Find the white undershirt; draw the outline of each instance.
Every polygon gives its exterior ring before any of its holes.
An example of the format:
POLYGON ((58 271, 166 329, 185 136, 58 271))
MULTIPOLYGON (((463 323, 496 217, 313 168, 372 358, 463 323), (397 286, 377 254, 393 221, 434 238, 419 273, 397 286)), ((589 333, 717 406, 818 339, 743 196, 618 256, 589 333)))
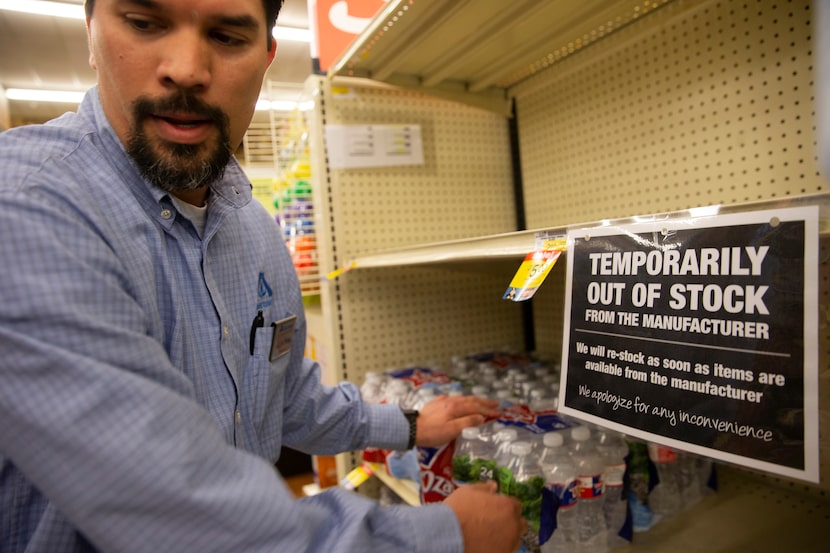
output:
POLYGON ((206 222, 207 212, 207 203, 202 206, 196 206, 181 200, 172 195, 171 197, 172 201, 180 213, 190 220, 196 229, 199 236, 202 237, 203 235, 206 222))

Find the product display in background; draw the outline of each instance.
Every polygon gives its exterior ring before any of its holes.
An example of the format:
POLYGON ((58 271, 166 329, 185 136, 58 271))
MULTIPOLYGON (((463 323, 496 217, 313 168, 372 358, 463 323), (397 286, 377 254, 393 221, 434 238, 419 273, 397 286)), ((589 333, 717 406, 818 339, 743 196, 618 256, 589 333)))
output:
MULTIPOLYGON (((672 483, 660 487, 658 465, 649 459, 647 451, 636 458, 645 473, 629 476, 629 443, 622 434, 561 415, 555 408, 559 382, 557 365, 533 359, 530 355, 494 351, 454 358, 446 368, 414 366, 367 374, 360 389, 364 399, 371 402, 396 404, 416 410, 439 395, 477 395, 500 400, 500 416, 465 430, 455 441, 441 448, 415 448, 409 451, 364 450, 363 457, 366 463, 384 464, 389 475, 418 483, 420 503, 440 502, 459 486, 486 480, 497 480, 500 492, 519 498, 530 527, 523 540, 523 551, 555 552, 576 550, 607 551, 630 542, 635 531, 646 531, 659 521, 674 516, 712 491, 708 476, 687 477, 683 492, 678 486, 677 509, 671 513, 650 507, 672 483)), ((699 472, 712 469, 711 461, 671 450, 677 459, 684 458, 699 472)), ((676 474, 667 472, 667 481, 676 474)))
POLYGON ((336 459, 334 456, 318 456, 314 455, 312 458, 312 469, 315 481, 320 488, 324 489, 338 484, 337 474, 336 459))
POLYGON ((276 221, 281 228, 300 282, 301 289, 304 296, 319 294, 319 272, 312 192, 312 175, 307 126, 303 112, 296 108, 289 116, 279 141, 278 164, 279 176, 273 200, 276 221))

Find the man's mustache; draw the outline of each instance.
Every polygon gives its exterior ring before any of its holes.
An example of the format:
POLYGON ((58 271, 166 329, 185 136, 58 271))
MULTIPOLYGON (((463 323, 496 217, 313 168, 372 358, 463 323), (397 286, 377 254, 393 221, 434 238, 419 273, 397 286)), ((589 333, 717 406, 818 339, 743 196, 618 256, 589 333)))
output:
POLYGON ((208 121, 223 129, 227 125, 228 118, 222 109, 208 104, 191 93, 182 92, 163 98, 153 99, 145 97, 139 98, 134 102, 133 110, 137 123, 145 119, 169 113, 176 114, 184 114, 208 121))

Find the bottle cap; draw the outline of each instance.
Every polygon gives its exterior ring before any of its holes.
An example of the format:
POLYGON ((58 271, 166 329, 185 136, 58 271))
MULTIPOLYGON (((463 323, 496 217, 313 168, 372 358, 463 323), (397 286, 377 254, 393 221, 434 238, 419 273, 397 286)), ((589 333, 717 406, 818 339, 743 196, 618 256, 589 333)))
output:
POLYGON ((579 441, 585 441, 590 439, 590 429, 586 426, 578 426, 573 428, 571 432, 571 436, 574 440, 579 441))
POLYGON ((564 443, 564 438, 560 433, 556 432, 549 432, 543 435, 543 442, 546 447, 561 447, 564 443))

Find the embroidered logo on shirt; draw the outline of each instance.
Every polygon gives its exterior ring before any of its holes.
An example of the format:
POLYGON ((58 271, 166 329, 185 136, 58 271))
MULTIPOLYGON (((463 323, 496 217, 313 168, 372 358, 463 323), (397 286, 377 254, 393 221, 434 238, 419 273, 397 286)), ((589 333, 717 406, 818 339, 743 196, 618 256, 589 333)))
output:
POLYGON ((258 298, 257 309, 262 309, 272 304, 273 292, 271 287, 265 278, 264 273, 260 271, 258 279, 258 298))

